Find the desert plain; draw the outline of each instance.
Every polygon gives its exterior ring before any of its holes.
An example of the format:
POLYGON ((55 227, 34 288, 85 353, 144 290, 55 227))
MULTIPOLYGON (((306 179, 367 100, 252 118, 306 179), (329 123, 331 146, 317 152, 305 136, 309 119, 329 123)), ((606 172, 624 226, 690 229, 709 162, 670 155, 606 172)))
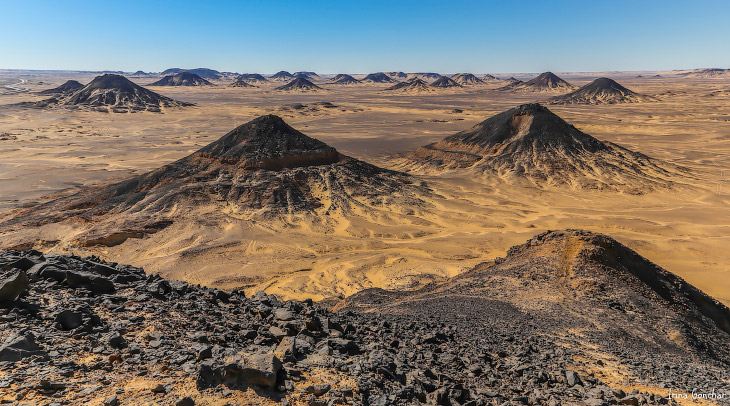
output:
MULTIPOLYGON (((546 105, 550 110, 586 134, 689 169, 686 176, 677 176, 674 188, 627 193, 559 187, 538 187, 462 170, 430 171, 403 165, 403 155, 470 127, 500 112, 525 103, 542 102, 562 92, 514 92, 497 90, 503 82, 411 93, 387 91, 388 84, 332 85, 326 78, 317 83, 324 92, 283 92, 273 89, 285 83, 263 84, 254 88, 229 87, 225 79, 214 86, 168 87, 146 86, 156 78, 130 75, 132 81, 170 98, 196 104, 191 107, 166 109, 162 112, 112 113, 63 109, 36 109, 15 104, 47 98, 35 93, 73 79, 86 84, 98 74, 76 72, 0 71, 4 91, 0 100, 0 219, 12 217, 18 210, 59 195, 69 195, 91 185, 98 185, 140 174, 187 156, 242 124, 264 114, 277 114, 294 128, 337 149, 341 153, 385 168, 407 171, 432 191, 422 207, 389 212, 387 208, 344 216, 334 212, 324 225, 302 215, 285 216, 267 221, 207 207, 185 207, 186 219, 154 233, 112 244, 78 244, 63 224, 9 233, 0 229, 1 248, 35 248, 48 253, 74 253, 142 267, 165 277, 225 289, 244 288, 249 295, 261 290, 289 299, 346 297, 366 288, 412 289, 451 277, 505 255, 506 250, 545 230, 576 228, 607 234, 712 296, 730 306, 730 104, 730 79, 681 77, 680 72, 564 72, 557 75, 579 87, 603 75, 655 100, 635 103, 590 105, 546 105), (334 108, 309 104, 331 102, 334 108)), ((526 80, 538 74, 494 74, 526 80)))

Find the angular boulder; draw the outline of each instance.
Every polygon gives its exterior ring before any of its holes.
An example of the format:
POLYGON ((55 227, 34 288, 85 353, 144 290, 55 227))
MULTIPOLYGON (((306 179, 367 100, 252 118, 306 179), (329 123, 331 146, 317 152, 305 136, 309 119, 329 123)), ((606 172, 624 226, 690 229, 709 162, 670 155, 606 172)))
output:
POLYGON ((41 346, 36 343, 35 336, 29 332, 21 335, 10 336, 0 348, 0 361, 9 361, 13 362, 18 361, 30 356, 43 354, 45 352, 41 346))
POLYGON ((10 275, 0 281, 0 301, 14 301, 28 288, 29 281, 25 271, 17 269, 13 271, 11 269, 10 275))
POLYGON ((239 383, 249 385, 255 385, 273 388, 276 384, 277 374, 282 367, 281 361, 273 354, 257 354, 237 359, 233 362, 227 364, 224 368, 226 376, 234 379, 239 383))
POLYGON ((107 293, 113 293, 115 289, 113 282, 107 278, 99 276, 89 272, 81 271, 67 271, 64 283, 73 288, 84 288, 88 289, 94 293, 100 294, 107 293))

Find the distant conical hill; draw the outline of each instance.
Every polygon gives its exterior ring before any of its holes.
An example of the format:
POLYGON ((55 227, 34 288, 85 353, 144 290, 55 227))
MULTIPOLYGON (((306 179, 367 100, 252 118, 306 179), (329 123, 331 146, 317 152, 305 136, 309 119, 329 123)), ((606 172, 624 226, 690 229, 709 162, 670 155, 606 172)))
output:
POLYGON ((398 82, 392 78, 388 75, 382 72, 373 73, 369 74, 360 81, 366 83, 391 83, 398 82))
POLYGON ((480 79, 474 75, 469 73, 460 73, 450 77, 453 81, 461 85, 476 85, 485 83, 480 79))
POLYGON ((454 80, 450 78, 445 76, 442 76, 436 80, 429 85, 436 88, 459 88, 463 86, 454 80))
POLYGON ((613 80, 605 77, 599 78, 588 84, 574 91, 564 95, 553 97, 548 100, 548 104, 606 104, 629 103, 655 100, 651 97, 636 93, 624 87, 613 80))
POLYGON ((132 82, 124 76, 113 74, 106 74, 98 76, 85 86, 72 92, 49 99, 34 103, 34 107, 46 108, 51 107, 84 108, 98 111, 127 112, 145 111, 160 112, 162 108, 169 108, 191 106, 191 103, 177 101, 144 88, 132 82))
POLYGON ((335 84, 346 85, 357 84, 361 82, 359 81, 350 75, 346 74, 338 74, 332 79, 332 83, 335 84))
POLYGON ((577 88, 551 72, 546 72, 526 82, 513 83, 499 89, 502 90, 528 91, 535 92, 558 91, 569 91, 577 88))
POLYGON ((183 72, 187 72, 195 74, 207 80, 216 80, 221 79, 222 74, 219 71, 207 68, 196 68, 190 69, 174 68, 170 68, 160 73, 164 76, 171 75, 183 72))
POLYGON ((424 190, 407 174, 383 169, 340 153, 334 148, 294 129, 277 116, 265 115, 239 126, 222 137, 188 156, 149 172, 115 184, 86 189, 74 195, 54 200, 29 209, 2 226, 16 224, 47 224, 74 218, 84 218, 89 228, 79 240, 94 243, 121 232, 153 230, 160 221, 176 221, 188 212, 214 209, 264 218, 286 214, 327 213, 338 211, 346 214, 356 208, 360 214, 371 205, 381 206, 397 201, 404 210, 425 203, 416 196, 424 190))
POLYGON ((263 75, 257 74, 242 74, 235 78, 236 83, 237 82, 244 82, 249 83, 254 85, 264 83, 268 81, 263 75))
POLYGON ((295 72, 293 75, 294 78, 303 78, 312 81, 320 79, 320 77, 317 73, 309 71, 302 71, 298 72, 295 72))
POLYGON ((268 78, 269 80, 282 81, 289 81, 296 78, 290 73, 286 71, 280 71, 275 74, 271 76, 268 78))
POLYGON ((393 72, 386 72, 386 76, 387 75, 392 78, 398 80, 404 80, 408 78, 408 75, 405 73, 400 71, 396 72, 395 71, 393 72))
POLYGON ((194 73, 188 72, 182 72, 166 76, 159 80, 155 82, 149 84, 148 86, 213 86, 213 84, 194 73))
POLYGON ((681 73, 678 75, 681 76, 691 78, 725 78, 730 77, 730 69, 714 68, 708 68, 706 69, 698 69, 687 72, 681 73))
POLYGON ((633 194, 639 194, 661 188, 671 187, 686 181, 687 171, 679 167, 627 149, 613 143, 601 141, 582 132, 539 104, 526 104, 495 115, 470 129, 447 137, 443 140, 420 148, 408 156, 406 167, 414 169, 469 169, 509 181, 526 180, 529 184, 539 187, 554 186, 617 191, 633 194))
POLYGON ((398 83, 392 86, 385 89, 387 91, 395 91, 407 93, 427 92, 435 90, 430 87, 428 83, 419 78, 413 78, 406 81, 398 83))
POLYGON ((324 91, 326 90, 316 85, 310 81, 306 79, 302 78, 297 78, 282 86, 276 88, 274 89, 279 91, 300 92, 311 92, 324 91))
POLYGON ((258 87, 245 80, 236 80, 230 84, 230 87, 250 88, 255 88, 258 87))
POLYGON ((419 72, 415 73, 411 73, 407 75, 410 79, 414 79, 416 78, 429 82, 436 80, 442 77, 442 75, 438 73, 432 72, 419 72))
POLYGON ((73 80, 68 80, 61 85, 55 88, 44 90, 37 93, 43 95, 48 95, 61 94, 74 91, 79 89, 84 86, 80 82, 73 80))

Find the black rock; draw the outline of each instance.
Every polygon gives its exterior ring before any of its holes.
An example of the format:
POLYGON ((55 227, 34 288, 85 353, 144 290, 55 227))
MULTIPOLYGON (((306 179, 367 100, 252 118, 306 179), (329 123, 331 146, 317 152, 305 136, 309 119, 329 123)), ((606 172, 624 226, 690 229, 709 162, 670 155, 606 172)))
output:
POLYGON ((22 335, 9 336, 0 348, 0 361, 18 361, 30 356, 44 354, 45 352, 41 346, 36 343, 35 338, 35 335, 29 332, 22 335))

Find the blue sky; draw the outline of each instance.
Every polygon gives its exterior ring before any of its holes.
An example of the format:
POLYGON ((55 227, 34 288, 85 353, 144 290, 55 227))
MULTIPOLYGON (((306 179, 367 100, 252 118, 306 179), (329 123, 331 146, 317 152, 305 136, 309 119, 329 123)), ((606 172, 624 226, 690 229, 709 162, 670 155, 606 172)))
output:
POLYGON ((171 67, 208 67, 224 71, 271 73, 282 69, 291 71, 310 70, 325 73, 364 73, 373 71, 500 72, 655 70, 707 67, 730 67, 730 1, 483 1, 159 1, 78 1, 2 0, 0 5, 3 15, 0 25, 0 68, 43 69, 158 71, 171 67))

